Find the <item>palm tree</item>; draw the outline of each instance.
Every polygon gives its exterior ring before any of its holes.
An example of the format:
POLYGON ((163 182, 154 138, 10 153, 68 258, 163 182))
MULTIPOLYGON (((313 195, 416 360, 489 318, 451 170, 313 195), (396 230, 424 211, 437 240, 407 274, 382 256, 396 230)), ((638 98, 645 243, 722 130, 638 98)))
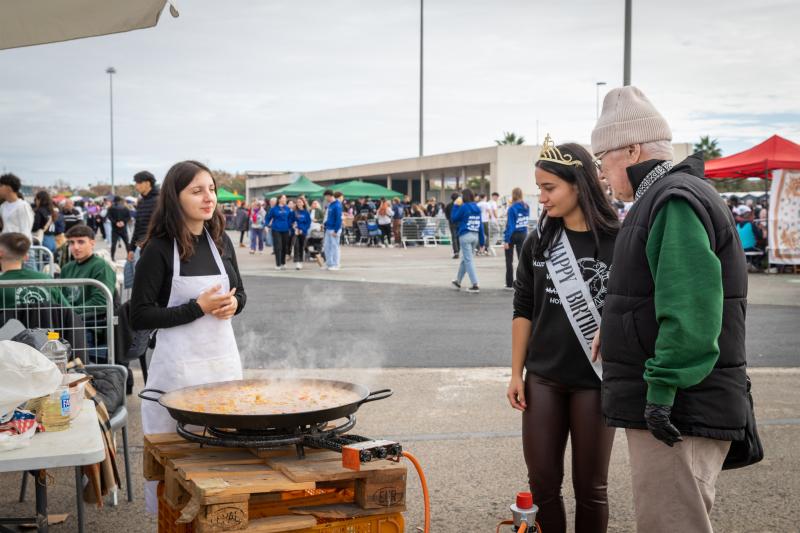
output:
POLYGON ((700 141, 694 145, 694 151, 703 151, 703 156, 705 161, 718 158, 723 154, 718 146, 718 141, 715 139, 710 139, 710 136, 701 136, 700 141))
POLYGON ((522 136, 517 137, 516 133, 510 132, 504 132, 504 136, 502 140, 495 140, 497 145, 522 145, 525 141, 524 137, 522 136))

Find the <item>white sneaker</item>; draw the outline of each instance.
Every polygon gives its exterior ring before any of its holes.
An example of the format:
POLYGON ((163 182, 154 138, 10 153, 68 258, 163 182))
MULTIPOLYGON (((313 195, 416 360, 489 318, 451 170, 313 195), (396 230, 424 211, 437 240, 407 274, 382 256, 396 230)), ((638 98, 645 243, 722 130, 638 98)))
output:
POLYGON ((336 271, 340 270, 340 266, 336 265, 338 266, 334 266, 328 267, 328 270, 332 271, 336 271))
POLYGON ((280 266, 275 266, 275 270, 278 271, 282 270, 282 267, 280 266))
POLYGON ((302 268, 302 264, 300 263, 295 263, 295 269, 297 270, 301 270, 302 268))

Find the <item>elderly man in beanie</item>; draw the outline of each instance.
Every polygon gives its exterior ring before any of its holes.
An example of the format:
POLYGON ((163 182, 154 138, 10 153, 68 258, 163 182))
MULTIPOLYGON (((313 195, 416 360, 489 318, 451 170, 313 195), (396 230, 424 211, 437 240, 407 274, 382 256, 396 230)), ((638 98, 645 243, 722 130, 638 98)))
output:
POLYGON ((592 351, 603 359, 602 408, 609 426, 626 428, 638 532, 681 531, 712 532, 709 514, 715 497, 715 484, 732 440, 743 439, 747 406, 746 392, 745 321, 747 278, 745 259, 732 215, 714 189, 703 181, 704 163, 699 153, 673 165, 670 126, 638 88, 627 86, 609 91, 592 137, 592 149, 599 162, 601 174, 619 200, 634 202, 617 237, 600 333, 592 351))

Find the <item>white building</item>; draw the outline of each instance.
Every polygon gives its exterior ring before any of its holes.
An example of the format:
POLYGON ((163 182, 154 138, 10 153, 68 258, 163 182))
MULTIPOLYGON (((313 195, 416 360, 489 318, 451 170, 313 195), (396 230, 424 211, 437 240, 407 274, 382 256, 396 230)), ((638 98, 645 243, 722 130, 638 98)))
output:
MULTIPOLYGON (((534 179, 534 165, 542 147, 533 145, 503 145, 476 149, 324 170, 297 172, 267 172, 247 171, 246 193, 248 202, 265 194, 291 183, 302 174, 319 185, 335 189, 335 184, 357 179, 377 183, 401 193, 408 194, 415 203, 431 197, 446 202, 451 193, 468 186, 478 192, 497 192, 502 196, 509 196, 513 188, 520 187, 526 197, 539 196, 534 179)), ((691 154, 691 143, 675 143, 675 161, 679 161, 691 154)))

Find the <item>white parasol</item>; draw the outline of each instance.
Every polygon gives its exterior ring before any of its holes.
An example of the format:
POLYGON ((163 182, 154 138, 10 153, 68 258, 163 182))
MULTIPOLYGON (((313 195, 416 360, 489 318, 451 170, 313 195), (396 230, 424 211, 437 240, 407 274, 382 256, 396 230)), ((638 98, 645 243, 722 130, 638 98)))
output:
POLYGON ((177 17, 178 13, 173 0, 2 0, 0 4, 0 49, 7 49, 131 31, 155 26, 166 3, 169 2, 172 16, 177 17))

